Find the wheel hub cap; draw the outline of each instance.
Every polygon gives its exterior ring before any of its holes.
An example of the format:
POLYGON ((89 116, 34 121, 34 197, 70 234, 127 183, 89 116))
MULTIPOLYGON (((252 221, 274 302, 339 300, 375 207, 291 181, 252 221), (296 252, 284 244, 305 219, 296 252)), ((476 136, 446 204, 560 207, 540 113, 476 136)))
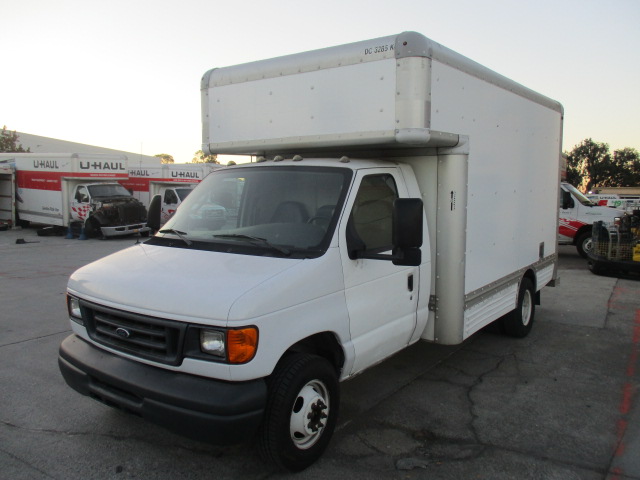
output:
POLYGON ((293 441, 299 448, 304 449, 309 448, 318 441, 326 424, 329 412, 329 408, 328 393, 326 388, 320 381, 312 381, 305 385, 299 393, 292 410, 290 420, 290 434, 293 441))

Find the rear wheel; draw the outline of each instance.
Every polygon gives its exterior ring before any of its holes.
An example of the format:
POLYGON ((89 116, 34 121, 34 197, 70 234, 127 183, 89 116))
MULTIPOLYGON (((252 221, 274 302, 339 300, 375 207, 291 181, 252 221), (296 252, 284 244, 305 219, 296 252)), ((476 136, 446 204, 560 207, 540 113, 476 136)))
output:
POLYGON ((517 302, 517 307, 510 313, 503 317, 502 322, 504 333, 510 336, 520 338, 527 336, 533 325, 535 310, 535 293, 532 281, 528 278, 523 278, 520 285, 517 302))
POLYGON ((336 424, 339 406, 339 389, 336 371, 326 359, 311 354, 294 354, 283 359, 276 368, 269 382, 269 398, 259 438, 260 453, 265 460, 274 463, 280 468, 295 472, 307 468, 321 456, 329 442, 336 424))

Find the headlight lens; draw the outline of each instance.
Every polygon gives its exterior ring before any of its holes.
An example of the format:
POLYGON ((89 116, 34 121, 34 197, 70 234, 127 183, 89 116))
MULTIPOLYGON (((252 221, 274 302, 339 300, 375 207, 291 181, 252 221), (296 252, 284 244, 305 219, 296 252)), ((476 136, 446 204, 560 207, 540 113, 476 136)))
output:
POLYGON ((204 329, 200 330, 200 350, 205 353, 221 358, 233 364, 247 363, 253 359, 256 353, 258 344, 258 330, 254 327, 247 327, 238 329, 230 329, 226 331, 204 329))
POLYGON ((225 339, 225 334, 221 331, 203 329, 200 332, 200 347, 203 352, 223 358, 226 358, 225 339))
POLYGON ((67 301, 68 311, 71 319, 82 325, 83 325, 82 316, 82 312, 80 307, 80 303, 79 299, 71 296, 67 296, 67 301))

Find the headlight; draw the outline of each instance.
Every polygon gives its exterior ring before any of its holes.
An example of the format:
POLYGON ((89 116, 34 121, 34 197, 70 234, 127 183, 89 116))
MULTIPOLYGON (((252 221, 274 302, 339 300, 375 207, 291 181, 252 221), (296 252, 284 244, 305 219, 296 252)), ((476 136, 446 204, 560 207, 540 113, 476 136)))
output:
POLYGON ((200 331, 200 345, 203 352, 223 358, 226 358, 225 341, 225 337, 224 332, 212 330, 203 330, 200 331))
POLYGON ((82 313, 79 299, 71 296, 67 294, 67 301, 68 311, 71 319, 82 325, 83 325, 82 317, 82 313))
POLYGON ((238 364, 248 362, 253 359, 257 351, 258 339, 258 330, 254 327, 247 327, 239 329, 230 329, 225 332, 224 331, 204 329, 200 330, 200 350, 205 353, 216 356, 222 359, 226 359, 230 363, 238 364))

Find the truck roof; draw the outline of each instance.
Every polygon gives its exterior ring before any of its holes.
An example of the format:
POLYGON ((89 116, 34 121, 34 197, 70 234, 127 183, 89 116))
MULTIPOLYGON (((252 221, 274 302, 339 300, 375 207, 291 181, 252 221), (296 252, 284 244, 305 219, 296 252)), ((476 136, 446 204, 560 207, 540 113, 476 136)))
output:
POLYGON ((473 127, 465 124, 471 120, 486 124, 497 121, 486 112, 489 105, 500 105, 526 116, 544 109, 560 119, 564 114, 561 104, 489 69, 414 31, 400 34, 211 70, 205 72, 201 83, 203 151, 211 153, 264 154, 327 152, 352 155, 356 151, 379 149, 382 155, 394 156, 399 148, 410 149, 457 146, 461 135, 468 135, 473 127))
POLYGON ((220 68, 213 68, 202 75, 201 90, 208 88, 297 74, 378 60, 385 58, 396 58, 421 57, 435 59, 464 72, 493 84, 562 113, 562 104, 536 92, 414 31, 407 31, 399 34, 347 44, 220 68))
POLYGON ((345 168, 355 170, 365 168, 384 167, 396 163, 386 160, 376 159, 341 157, 306 157, 298 155, 294 157, 281 157, 277 156, 276 159, 270 158, 260 158, 257 162, 239 164, 221 169, 224 172, 236 169, 257 168, 267 165, 271 167, 330 167, 345 168))

